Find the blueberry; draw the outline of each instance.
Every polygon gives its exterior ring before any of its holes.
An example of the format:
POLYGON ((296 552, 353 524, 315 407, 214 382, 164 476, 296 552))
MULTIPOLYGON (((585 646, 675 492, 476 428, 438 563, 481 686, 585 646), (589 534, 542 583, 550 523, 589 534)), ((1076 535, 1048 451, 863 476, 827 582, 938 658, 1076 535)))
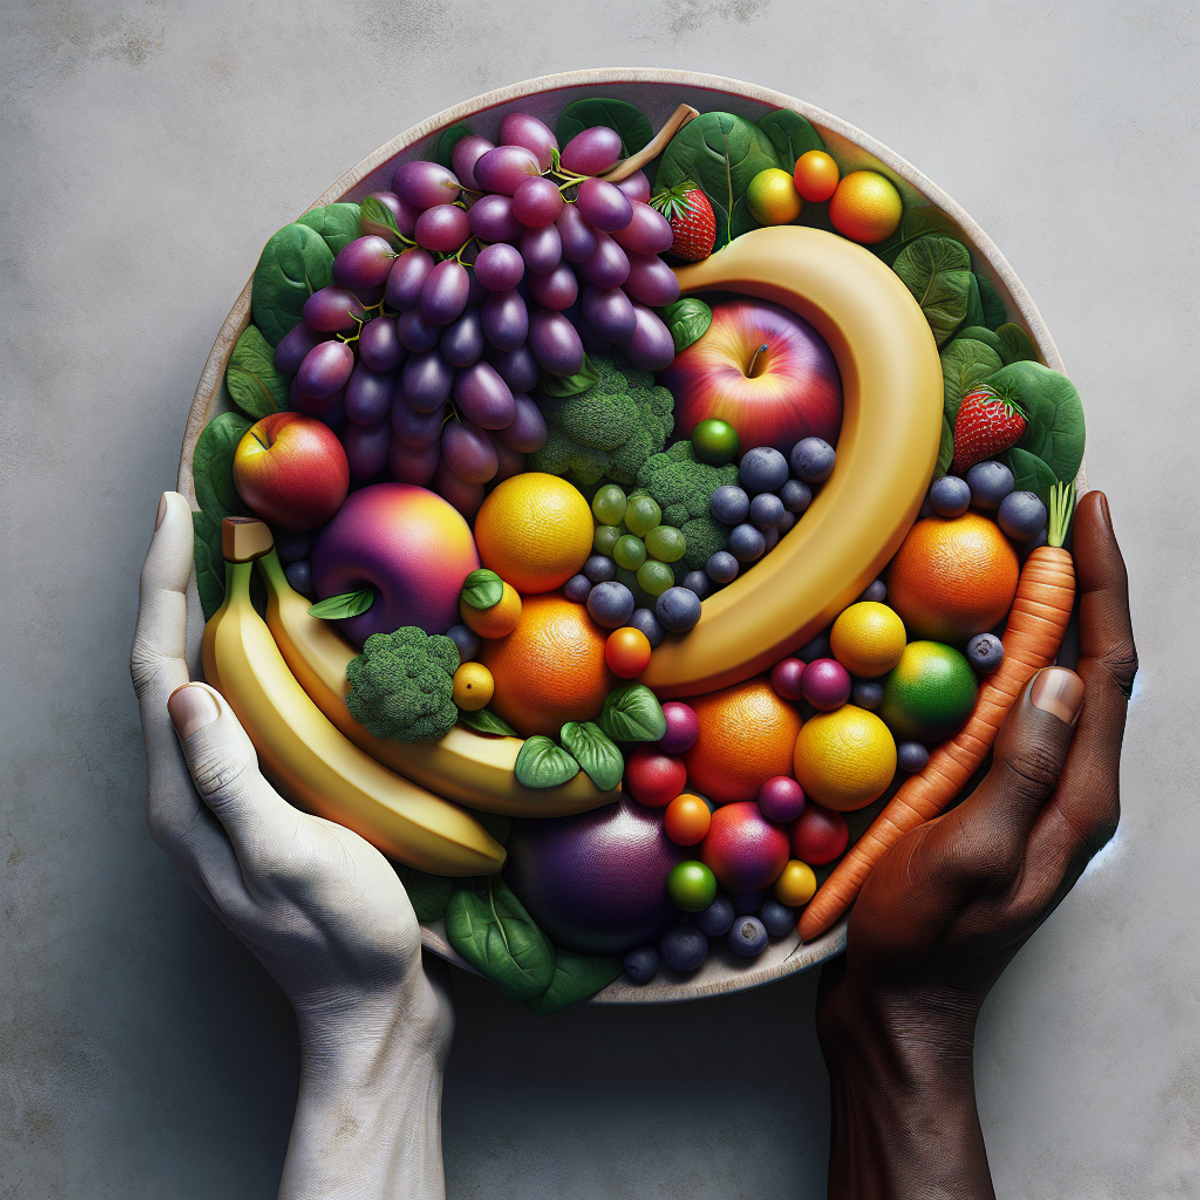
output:
POLYGON ((687 573, 684 578, 682 586, 693 592, 702 599, 711 591, 712 582, 707 574, 699 569, 687 573))
POLYGON ((595 622, 604 628, 615 629, 626 625, 633 612, 635 603, 631 590, 622 583, 608 580, 593 587, 587 599, 587 607, 589 614, 595 622))
POLYGON ((681 586, 675 586, 667 589, 659 596, 655 606, 655 614, 662 625, 668 632, 683 633, 694 627, 701 615, 701 600, 693 591, 681 586))
POLYGON ((991 633, 982 633, 970 639, 966 648, 966 656, 971 664, 978 672, 986 674, 997 669, 1004 657, 1004 648, 1000 639, 991 633))
POLYGON ((749 512, 750 498, 742 488, 731 484, 717 487, 711 495, 709 505, 711 515, 720 522, 727 525, 735 525, 745 520, 749 512))
POLYGON ((917 514, 917 520, 922 520, 934 515, 933 506, 927 494, 917 514))
POLYGON ((578 574, 569 579, 564 586, 564 594, 567 599, 576 603, 585 603, 594 585, 586 574, 578 574))
POLYGON ((623 958, 623 966, 625 971, 636 984, 645 984, 651 981, 657 973, 660 963, 659 951, 652 946, 646 945, 628 951, 623 958))
POLYGON ((1001 462, 990 460, 972 466, 967 474, 966 481, 971 491, 972 503, 978 508, 989 511, 997 510, 1004 497, 1013 491, 1015 485, 1012 471, 1001 462))
POLYGON ((755 496, 750 505, 749 515, 751 523, 763 530, 778 526, 785 513, 785 509, 782 501, 779 496, 764 492, 755 496))
POLYGON ((788 461, 781 452, 771 446, 760 446, 747 451, 741 460, 739 467, 739 483, 751 494, 778 491, 788 479, 788 461))
POLYGON ((718 551, 709 557, 705 565, 705 572, 715 583, 726 584, 736 578, 740 568, 738 561, 729 551, 718 551))
POLYGON ((652 649, 660 645, 665 637, 665 630, 651 609, 647 607, 639 607, 632 615, 627 624, 638 629, 647 637, 652 649))
POLYGON ((966 512, 971 503, 971 489, 964 478, 951 475, 944 475, 933 482, 929 492, 928 499, 934 513, 942 518, 954 518, 966 512))
POLYGON ((819 483, 827 479, 833 471, 836 459, 835 450, 824 440, 817 437, 808 437, 796 443, 791 452, 790 463, 792 471, 798 479, 808 484, 819 483))
POLYGON ((728 936, 730 948, 738 955, 748 958, 757 957, 766 947, 768 940, 768 933, 762 921, 755 916, 747 915, 736 920, 728 936))
POLYGON ((1028 555, 1035 549, 1048 543, 1048 529, 1044 526, 1036 536, 1028 541, 1017 544, 1016 548, 1019 561, 1023 564, 1028 555))
POLYGON ((1003 532, 1014 541, 1023 542, 1032 540, 1047 523, 1047 510, 1045 505, 1035 493, 1027 491, 1013 491, 1004 497, 1000 504, 996 519, 1003 532))
POLYGON ((683 972, 690 972, 699 968, 708 956, 708 941, 704 934, 692 925, 681 924, 672 927, 663 935, 659 947, 662 959, 672 969, 683 972))
POLYGON ((900 770, 910 774, 923 770, 929 759, 929 751, 924 745, 915 741, 903 741, 897 744, 897 764, 900 770))
POLYGON ((734 904, 725 896, 719 894, 710 906, 698 913, 692 915, 691 920, 693 925, 709 937, 720 937, 728 933, 735 919, 734 904))
POLYGON ((808 508, 812 500, 812 492, 808 485, 797 479, 789 479, 778 492, 787 511, 796 514, 801 514, 808 508))
POLYGON ((296 591, 308 596, 313 596, 313 589, 311 565, 309 559, 305 558, 290 563, 284 571, 288 582, 296 591))
POLYGON ((781 536, 788 532, 794 526, 796 519, 796 515, 790 511, 785 512, 777 527, 781 536))
POLYGON ((883 685, 875 680, 854 682, 852 689, 850 703, 858 707, 871 711, 878 709, 882 704, 884 696, 883 685))
POLYGON ((780 938, 786 936, 793 930, 795 923, 795 918, 792 910, 774 899, 767 899, 760 909, 758 915, 770 938, 780 938))
POLYGON ((829 635, 829 631, 825 630, 814 638, 797 652, 797 656, 806 663, 819 659, 832 657, 829 635))
POLYGON ((764 554, 767 553, 777 545, 780 535, 780 530, 776 527, 772 527, 763 531, 764 541, 764 554))
POLYGON ((314 541, 313 531, 297 531, 278 529, 273 529, 274 544, 280 559, 286 565, 308 557, 314 541))
POLYGON ((588 558, 583 567, 582 572, 593 585, 613 580, 616 575, 616 564, 613 558, 605 555, 593 554, 588 558))
POLYGON ((868 586, 859 598, 859 601, 882 602, 886 599, 887 591, 886 585, 882 579, 876 579, 873 583, 868 586))
POLYGON ((729 538, 729 552, 741 563, 755 562, 766 551, 766 540, 763 533, 750 524, 739 524, 731 530, 729 538))
POLYGON ((756 914, 759 910, 764 898, 762 891, 752 891, 732 895, 733 910, 739 915, 749 915, 756 914))
POLYGON ((481 638, 464 624, 458 624, 447 630, 447 635, 455 644, 459 651, 460 661, 465 662, 476 661, 481 647, 481 638))

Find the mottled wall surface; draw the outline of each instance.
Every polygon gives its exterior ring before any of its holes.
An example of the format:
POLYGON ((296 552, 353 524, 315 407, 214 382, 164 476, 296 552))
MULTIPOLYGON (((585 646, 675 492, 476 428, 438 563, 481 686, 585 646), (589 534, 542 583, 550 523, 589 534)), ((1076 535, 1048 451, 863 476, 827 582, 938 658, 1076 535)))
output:
MULTIPOLYGON (((268 236, 360 158, 418 120, 489 88, 562 69, 617 65, 685 67, 753 81, 814 102, 880 138, 946 189, 998 243, 1038 303, 1087 406, 1091 482, 1106 489, 1129 560, 1143 669, 1129 727, 1123 823, 1117 838, 1004 977, 982 1016, 978 1057, 979 1098, 999 1193, 1009 1197, 1196 1196, 1200 1106, 1197 743, 1197 388, 1200 12, 1192 2, 1003 4, 666 0, 662 3, 550 4, 546 0, 143 3, 8 0, 0 12, 0 122, 3 565, 3 797, 0 803, 0 1198, 265 1198, 274 1195, 296 1088, 295 1037, 290 1014, 272 984, 179 879, 144 829, 142 744, 126 666, 140 566, 159 493, 173 484, 188 403, 214 335, 268 236)), ((801 977, 752 994, 662 1011, 578 1011, 538 1019, 474 979, 459 980, 459 1034, 447 1079, 445 1139, 452 1197, 820 1197, 828 1118, 824 1074, 811 1028, 815 978, 801 977)))

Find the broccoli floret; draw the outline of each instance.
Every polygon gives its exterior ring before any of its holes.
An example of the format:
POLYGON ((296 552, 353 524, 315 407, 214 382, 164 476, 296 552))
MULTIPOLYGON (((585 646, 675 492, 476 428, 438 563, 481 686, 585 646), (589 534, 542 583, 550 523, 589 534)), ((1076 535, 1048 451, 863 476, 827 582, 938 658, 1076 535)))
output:
POLYGON ((675 443, 664 452, 649 457, 639 471, 633 496, 648 494, 659 503, 664 523, 680 528, 686 539, 686 549, 682 561, 690 569, 702 569, 710 555, 725 548, 728 542, 728 529, 712 517, 709 511, 710 498, 717 487, 738 482, 738 467, 733 463, 717 466, 697 461, 690 441, 684 440, 675 443))
POLYGON ((374 634, 367 639, 362 653, 347 664, 347 678, 351 687, 346 702, 351 715, 375 737, 392 738, 407 743, 438 741, 452 728, 459 714, 452 698, 452 678, 461 661, 455 642, 443 635, 429 635, 417 627, 403 627, 390 634, 374 634))
POLYGON ((607 480, 628 488, 634 484, 638 471, 650 456, 661 451, 673 424, 673 397, 666 388, 655 385, 652 374, 631 365, 618 355, 596 355, 590 358, 599 373, 599 380, 585 393, 567 398, 539 397, 538 402, 548 426, 548 440, 543 448, 529 456, 529 468, 565 477, 579 487, 591 487, 607 480))

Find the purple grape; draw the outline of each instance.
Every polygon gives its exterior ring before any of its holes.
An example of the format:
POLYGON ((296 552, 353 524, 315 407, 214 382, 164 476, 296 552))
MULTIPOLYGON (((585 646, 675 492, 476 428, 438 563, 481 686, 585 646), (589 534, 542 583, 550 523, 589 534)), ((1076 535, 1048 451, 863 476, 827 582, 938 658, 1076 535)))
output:
POLYGON ((329 286, 320 289, 309 296, 303 306, 303 318, 305 323, 315 330, 323 332, 341 332, 352 328, 365 319, 365 311, 353 291, 345 287, 329 286))
POLYGON ((613 343, 601 336, 590 324, 587 320, 581 317, 573 321, 580 335, 581 341, 588 354, 608 353, 613 347, 613 343))
POLYGON ((388 241, 377 235, 366 235, 348 243, 336 256, 333 266, 333 278, 335 282, 354 289, 378 287, 386 282, 397 256, 388 241))
POLYGON ((474 173, 480 187, 489 192, 512 196, 520 184, 529 178, 539 176, 542 170, 536 157, 529 149, 514 145, 502 145, 485 153, 475 162, 474 173))
POLYGON ((632 303, 621 288, 601 289, 589 284, 583 288, 581 311, 588 325, 601 337, 610 342, 624 342, 632 336, 636 328, 637 320, 632 303))
POLYGON ((561 262, 554 271, 547 275, 531 274, 528 279, 528 288, 531 299, 544 307, 558 311, 571 307, 578 297, 578 285, 574 272, 570 266, 561 262))
POLYGON ((651 197, 651 190, 648 178, 643 170, 638 170, 614 185, 620 190, 633 202, 649 203, 651 197))
POLYGON ((453 398, 458 409, 467 419, 485 430, 502 430, 514 421, 516 414, 514 397, 507 385, 491 365, 485 362, 477 362, 457 372, 453 387, 453 398))
POLYGON ((490 194, 480 197, 469 209, 468 216, 471 232, 485 242, 515 242, 524 231, 524 227, 513 214, 513 199, 507 195, 490 194))
POLYGON ((394 262, 387 280, 385 298, 387 305, 398 312, 403 313, 416 307, 423 286, 434 266, 433 258, 426 249, 412 248, 400 254, 394 262))
POLYGON ((497 433, 491 432, 489 436, 498 459, 498 470, 492 482, 498 483, 524 472, 526 467, 525 455, 509 448, 500 441, 497 433))
POLYGON ((390 410, 397 377, 396 372, 380 373, 370 370, 361 360, 354 368, 347 383, 344 402, 348 421, 357 426, 372 426, 383 420, 390 410))
POLYGON ((527 229, 519 240, 518 246, 529 271, 542 274, 548 274, 558 266, 562 258, 562 242, 557 226, 552 224, 536 229, 527 229))
POLYGON ((525 262, 519 250, 510 244, 502 243, 495 243, 480 250, 474 264, 475 278, 489 291, 508 291, 516 287, 524 276, 525 270, 525 262))
POLYGON ((436 442, 422 450, 416 452, 405 449, 394 436, 388 454, 388 469, 393 479, 399 482, 425 486, 431 482, 437 470, 441 456, 440 445, 436 442))
POLYGON ((353 289, 355 295, 363 307, 369 309, 377 306, 384 299, 386 288, 384 284, 373 287, 360 287, 353 289))
POLYGON ((428 413, 437 409, 449 398, 455 377, 455 369, 449 366, 436 350, 430 350, 424 353, 411 355, 403 368, 400 385, 402 398, 417 412, 428 413))
POLYGON ((405 350, 400 340, 395 320, 385 317, 377 317, 364 325, 358 341, 358 350, 360 362, 372 371, 385 372, 391 371, 400 366, 405 356, 405 350))
POLYGON ((623 249, 608 235, 597 231, 597 248, 595 254, 580 266, 580 272, 587 281, 601 288, 608 289, 620 287, 628 277, 630 268, 629 260, 623 249))
POLYGON ((437 344, 443 327, 427 322, 416 308, 401 314, 396 323, 399 340, 405 349, 414 353, 422 353, 431 349, 437 344))
POLYGON ((566 204, 555 223, 559 231, 562 249, 562 257, 573 263, 581 263, 586 261, 595 253, 597 242, 595 233, 581 215, 574 204, 566 204))
POLYGON ((445 325, 456 319, 463 311, 467 303, 470 281, 467 269, 460 263, 452 259, 446 259, 434 266, 422 288, 418 303, 420 313, 425 320, 436 325, 445 325))
POLYGON ((542 367, 553 374, 564 376, 575 374, 582 368, 584 351, 580 336, 568 318, 561 313, 537 308, 529 317, 529 343, 535 357, 542 367))
MULTIPOLYGON (((412 234, 419 211, 411 206, 404 203, 393 191, 374 191, 369 196, 378 201, 391 212, 394 222, 399 233, 406 236, 412 234)), ((394 235, 389 227, 385 224, 360 216, 360 227, 364 235, 374 235, 390 240, 394 235)))
POLYGON ((679 299, 680 287, 674 272, 656 256, 629 251, 628 255, 630 266, 629 274, 623 286, 632 300, 653 308, 665 307, 679 299))
POLYGON ((322 342, 310 351, 301 364, 295 379, 296 388, 302 395, 318 400, 327 398, 346 386, 354 367, 354 355, 350 346, 340 341, 322 342))
POLYGON ((349 424, 342 439, 350 469, 351 483, 365 483, 379 475, 387 465, 392 436, 389 420, 384 419, 373 425, 349 424))
MULTIPOLYGON (((327 411, 317 414, 316 417, 341 439, 346 426, 344 407, 339 398, 337 404, 327 411)), ((341 393, 335 394, 340 397, 341 393)))
POLYGON ((544 177, 526 179, 513 194, 513 214, 525 227, 540 228, 554 222, 564 207, 563 196, 559 189, 551 180, 544 177))
POLYGON ((434 162, 420 160, 405 163, 398 167, 393 176, 392 189, 403 202, 419 210, 452 203, 458 199, 461 190, 459 181, 451 171, 434 162))
POLYGON ((536 156, 541 172, 547 170, 552 166, 552 150, 558 150, 557 137, 542 121, 528 114, 516 112, 507 115, 501 120, 498 133, 501 144, 524 147, 536 156))
POLYGON ((633 307, 637 318, 637 327, 631 337, 620 345, 620 350, 634 365, 650 371, 663 371, 674 361, 675 351, 672 335, 662 321, 650 309, 635 303, 633 307))
POLYGON ((482 305, 481 314, 483 331, 488 341, 499 350, 515 350, 525 342, 529 327, 528 308, 517 290, 491 293, 482 305))
POLYGON ((289 404, 292 409, 316 417, 320 417, 335 410, 340 410, 344 413, 342 402, 344 397, 344 389, 340 389, 328 396, 320 398, 310 397, 301 392, 296 379, 293 379, 289 393, 289 404))
POLYGON ((455 474, 444 459, 440 463, 434 476, 431 486, 434 491, 459 511, 462 516, 469 522, 473 521, 484 499, 484 487, 480 484, 468 483, 455 474))
POLYGON ((621 135, 606 126, 596 126, 584 130, 571 139, 562 151, 560 163, 566 171, 582 175, 600 175, 612 168, 619 159, 622 145, 621 135))
POLYGON ((485 350, 485 356, 492 364, 514 394, 528 392, 539 382, 540 370, 532 353, 525 344, 512 351, 501 351, 492 346, 485 350))
MULTIPOLYGON (((486 298, 490 291, 477 280, 473 267, 475 259, 468 252, 463 261, 470 263, 472 268, 468 271, 469 283, 467 304, 468 308, 478 309, 486 298)), ((476 247, 476 256, 478 251, 476 247)))
POLYGON ((438 346, 439 352, 449 365, 460 368, 469 366, 480 358, 486 345, 479 308, 468 307, 457 320, 444 327, 438 346))
POLYGON ((443 405, 428 413, 417 412, 397 394, 391 412, 391 428, 395 441, 407 450, 416 452, 427 449, 439 441, 447 413, 447 406, 443 405))
POLYGON ((469 421, 450 420, 442 431, 441 452, 449 468, 461 479, 468 483, 483 484, 492 479, 498 470, 499 463, 495 448, 485 432, 469 421))
POLYGON ((509 449, 523 454, 534 453, 545 445, 548 435, 547 425, 539 407, 530 397, 524 394, 514 394, 515 416, 511 424, 496 433, 497 438, 509 449))
POLYGON ((294 375, 306 355, 317 345, 329 339, 330 334, 315 330, 302 321, 286 333, 276 347, 273 360, 275 368, 286 375, 294 375))
POLYGON ((665 216, 649 205, 639 201, 632 204, 632 218, 625 227, 613 232, 612 237, 626 250, 649 255, 662 253, 668 250, 672 244, 674 235, 669 222, 665 216))
POLYGON ((458 250, 470 236, 470 222, 466 212, 455 205, 440 205, 423 211, 417 220, 414 232, 414 238, 418 244, 428 250, 440 253, 448 253, 458 250))
POLYGON ((489 140, 478 135, 471 134, 460 139, 455 145, 451 153, 451 164, 455 174, 463 186, 476 191, 481 190, 474 174, 474 164, 483 153, 495 148, 495 144, 489 140))
POLYGON ((589 178, 579 185, 576 205, 580 214, 595 229, 607 232, 623 229, 629 223, 632 216, 632 204, 629 198, 613 184, 594 178, 589 178))

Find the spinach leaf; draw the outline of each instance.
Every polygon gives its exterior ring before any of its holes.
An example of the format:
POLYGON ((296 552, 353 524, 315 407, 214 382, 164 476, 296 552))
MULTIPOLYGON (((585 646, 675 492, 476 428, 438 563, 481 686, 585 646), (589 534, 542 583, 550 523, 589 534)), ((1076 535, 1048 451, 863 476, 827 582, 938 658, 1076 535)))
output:
POLYGON ((308 211, 298 219, 298 223, 305 225, 318 233, 335 256, 348 244, 362 235, 360 224, 360 206, 353 203, 337 202, 308 211))
POLYGON ((810 122, 798 113, 782 109, 767 114, 757 122, 758 127, 771 141, 782 169, 792 172, 797 159, 810 150, 824 150, 824 143, 810 122))
POLYGON ((504 584, 500 577, 494 572, 485 568, 478 568, 468 574, 464 581, 460 599, 470 607, 477 610, 487 610, 499 603, 503 596, 504 584))
POLYGON ((438 162, 448 170, 452 170, 452 153, 454 148, 461 139, 474 133, 472 127, 464 122, 460 122, 445 130, 439 138, 436 157, 438 162))
POLYGON ((1040 458, 1026 450, 1014 446, 1007 454, 1009 464, 1014 476, 1014 489, 1034 492, 1049 507, 1050 489, 1058 482, 1052 469, 1040 458))
POLYGON ((514 766, 514 772, 519 782, 527 788, 540 789, 560 786, 568 782, 579 773, 580 765, 568 752, 555 744, 550 738, 540 735, 536 735, 526 740, 518 753, 514 766))
POLYGON ((984 311, 982 305, 978 283, 978 276, 972 274, 967 299, 967 311, 962 323, 965 326, 977 326, 984 324, 984 311))
POLYGON ((599 378, 599 372, 585 353, 580 371, 570 376, 558 376, 542 370, 538 386, 543 393, 551 397, 566 398, 582 394, 595 385, 599 378))
POLYGON ((240 413, 226 412, 220 414, 203 429, 197 442, 193 457, 193 479, 197 500, 202 510, 218 525, 226 515, 248 515, 248 510, 237 491, 233 481, 232 468, 234 453, 241 439, 252 425, 251 421, 240 413))
POLYGON ((947 473, 953 460, 954 442, 953 429, 947 417, 943 414, 941 435, 938 455, 933 476, 936 479, 947 473))
POLYGON ((976 273, 976 278, 983 310, 983 323, 991 330, 995 330, 1006 321, 1006 313, 1003 299, 998 291, 986 276, 976 273))
POLYGON ((392 864, 403 885, 419 922, 425 923, 439 920, 445 915, 454 884, 452 879, 427 873, 399 863, 392 864))
POLYGON ((937 207, 925 206, 906 210, 898 228, 889 238, 874 246, 868 247, 890 266, 894 264, 901 252, 918 239, 931 234, 943 235, 955 240, 962 238, 962 233, 956 223, 937 207))
POLYGON ((971 340, 982 343, 990 347, 1000 358, 1002 365, 1007 365, 1012 359, 1010 350, 1006 343, 992 330, 984 326, 965 326, 956 332, 954 341, 971 340))
POLYGON ((671 332, 676 354, 699 339, 708 329, 712 320, 712 309, 703 301, 689 296, 657 311, 660 318, 671 332))
POLYGON ((1016 362, 1023 361, 1038 362, 1038 357, 1036 349, 1032 341, 1023 328, 1016 324, 1008 323, 998 327, 996 333, 1009 349, 1010 361, 1016 362))
POLYGON ((472 810, 472 814, 494 839, 502 844, 506 844, 511 832, 513 822, 511 817, 501 814, 472 810))
POLYGON ((712 205, 716 219, 718 248, 758 225, 748 211, 746 193, 750 181, 762 170, 781 166, 774 147, 766 134, 744 118, 721 112, 710 112, 695 118, 673 137, 663 154, 655 185, 661 191, 691 179, 702 189, 712 205))
POLYGON ((493 981, 508 995, 525 1001, 540 996, 552 984, 555 968, 554 948, 501 878, 493 875, 456 881, 445 914, 447 938, 454 949, 470 964, 493 981))
POLYGON ((562 728, 560 736, 564 747, 579 764, 597 787, 604 791, 614 789, 620 783, 624 769, 624 761, 620 751, 610 738, 593 722, 580 723, 568 722, 562 728))
POLYGON ((308 615, 323 620, 331 620, 346 619, 360 615, 369 610, 375 600, 375 591, 370 587, 329 597, 310 606, 307 611, 308 615))
POLYGON ((264 248, 253 276, 251 304, 253 321, 271 346, 277 346, 283 335, 302 320, 304 303, 312 293, 331 284, 334 254, 319 233, 308 225, 297 223, 285 227, 272 236, 264 248))
POLYGON ((659 740, 666 731, 666 720, 659 702, 652 691, 644 685, 634 683, 615 689, 606 698, 596 722, 603 732, 615 742, 649 742, 659 740))
POLYGON ((1085 429, 1083 409, 1076 389, 1067 377, 1036 362, 1020 361, 1004 367, 985 380, 1002 398, 1014 400, 1026 416, 1026 428, 1017 446, 1040 458, 1050 469, 1057 480, 1072 482, 1078 472, 1084 451, 1085 429))
POLYGON ((194 539, 194 565, 196 573, 198 591, 204 617, 207 622, 223 602, 225 591, 225 565, 221 549, 221 526, 219 521, 202 511, 193 513, 194 539))
POLYGON ((239 338, 230 357, 226 374, 226 385, 232 400, 244 413, 255 421, 288 407, 290 380, 275 368, 273 357, 273 351, 259 330, 251 323, 239 338))
POLYGON ((940 348, 963 322, 967 312, 969 292, 974 280, 970 267, 969 251, 961 243, 942 236, 927 236, 918 239, 900 253, 893 268, 920 305, 940 348))
POLYGON ((653 131, 647 118, 633 105, 623 101, 604 98, 588 98, 571 103, 560 113, 555 133, 561 150, 578 133, 595 126, 604 126, 616 131, 622 138, 621 156, 626 158, 639 151, 653 138, 653 131))
POLYGON ((412 243, 399 233, 394 214, 377 197, 369 195, 363 199, 360 209, 360 226, 364 234, 374 233, 385 238, 394 250, 399 250, 407 246, 411 247, 412 243))
POLYGON ((471 712, 460 710, 459 719, 466 726, 477 731, 491 734, 507 736, 518 736, 516 730, 493 713, 485 708, 471 712))
POLYGON ((568 950, 556 949, 553 977, 549 987, 541 995, 526 1001, 527 1007, 539 1014, 553 1013, 591 997, 618 978, 623 968, 619 958, 604 956, 587 956, 568 950))
POLYGON ((944 414, 953 427, 962 399, 970 389, 1000 369, 1003 364, 995 351, 985 343, 965 338, 956 338, 941 352, 944 394, 944 414))

